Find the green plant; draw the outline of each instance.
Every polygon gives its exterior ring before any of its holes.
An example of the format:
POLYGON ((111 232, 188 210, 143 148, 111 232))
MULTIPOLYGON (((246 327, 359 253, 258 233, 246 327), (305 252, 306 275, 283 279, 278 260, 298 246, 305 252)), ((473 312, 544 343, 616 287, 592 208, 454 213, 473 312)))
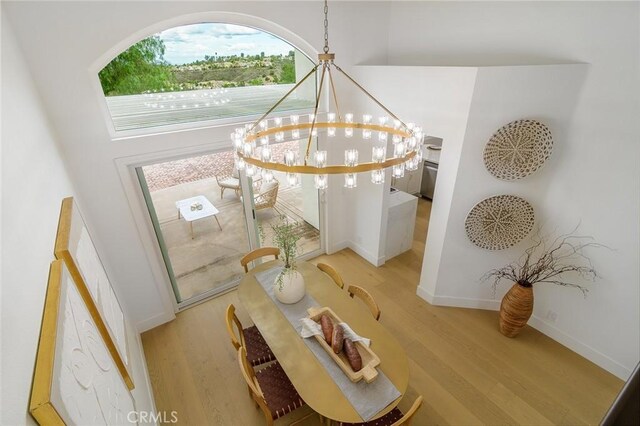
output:
MULTIPOLYGON (((282 288, 284 276, 296 270, 296 265, 295 261, 298 253, 298 249, 297 244, 301 237, 296 231, 298 224, 297 222, 288 220, 287 216, 281 215, 278 222, 269 225, 273 233, 272 240, 274 245, 280 249, 281 256, 284 262, 284 269, 275 282, 282 288)), ((259 231, 261 239, 264 243, 266 235, 262 225, 259 225, 259 231)))
POLYGON ((591 261, 582 251, 587 247, 607 247, 594 242, 592 237, 574 235, 577 227, 570 233, 562 235, 554 239, 549 244, 546 237, 540 236, 539 231, 534 240, 534 244, 526 250, 519 260, 501 268, 491 270, 482 277, 484 281, 492 279, 492 288, 495 295, 499 281, 505 280, 517 283, 524 287, 531 287, 537 283, 550 283, 579 289, 585 298, 589 290, 584 286, 565 279, 566 274, 572 274, 593 281, 599 276, 593 267, 591 261))

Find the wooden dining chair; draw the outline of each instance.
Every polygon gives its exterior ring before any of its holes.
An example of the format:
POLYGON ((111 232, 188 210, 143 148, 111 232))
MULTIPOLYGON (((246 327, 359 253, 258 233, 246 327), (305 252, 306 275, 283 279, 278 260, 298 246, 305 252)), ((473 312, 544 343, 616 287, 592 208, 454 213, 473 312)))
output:
POLYGON ((248 264, 253 261, 259 258, 272 255, 275 256, 275 259, 278 259, 280 253, 280 249, 276 247, 263 247, 254 250, 250 252, 243 256, 240 260, 241 265, 244 267, 246 273, 249 271, 248 264))
POLYGON ((411 407, 404 415, 401 410, 397 407, 382 417, 368 422, 358 423, 340 423, 340 426, 395 426, 404 425, 408 426, 411 425, 413 417, 417 411, 421 406, 423 402, 423 396, 418 396, 411 407))
POLYGON ((276 359, 270 348, 261 334, 255 325, 251 326, 247 328, 243 328, 241 323, 235 313, 235 306, 231 304, 227 307, 226 314, 226 326, 233 345, 236 351, 241 347, 245 347, 248 362, 253 366, 257 366, 274 360, 276 359), (234 331, 234 325, 237 332, 234 331))
MULTIPOLYGON (((244 347, 240 347, 238 351, 238 362, 243 376, 249 388, 252 398, 258 405, 264 414, 267 426, 272 426, 276 420, 305 405, 305 404, 282 368, 279 363, 275 362, 257 371, 250 367, 247 361, 246 352, 244 347)), ((312 413, 304 417, 309 417, 312 413)))
POLYGON ((378 306, 371 294, 361 287, 353 285, 350 285, 347 290, 351 297, 357 296, 362 299, 369 309, 376 320, 379 320, 381 313, 381 311, 378 306))
POLYGON ((336 285, 342 289, 344 288, 344 283, 341 277, 335 269, 329 265, 324 263, 319 263, 315 266, 323 272, 330 276, 336 284, 336 285))

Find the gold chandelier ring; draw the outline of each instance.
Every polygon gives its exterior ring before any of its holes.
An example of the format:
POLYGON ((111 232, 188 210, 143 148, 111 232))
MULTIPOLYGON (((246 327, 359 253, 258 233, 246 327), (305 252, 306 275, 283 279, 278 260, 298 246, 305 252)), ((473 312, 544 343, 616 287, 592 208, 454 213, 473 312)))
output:
POLYGON ((368 124, 355 122, 351 123, 343 122, 317 122, 315 123, 304 123, 274 127, 268 129, 250 133, 245 136, 245 142, 252 142, 261 137, 270 135, 281 132, 285 132, 295 130, 304 130, 314 128, 341 128, 364 129, 388 133, 392 135, 398 135, 407 139, 413 135, 410 132, 392 127, 373 124, 368 124))

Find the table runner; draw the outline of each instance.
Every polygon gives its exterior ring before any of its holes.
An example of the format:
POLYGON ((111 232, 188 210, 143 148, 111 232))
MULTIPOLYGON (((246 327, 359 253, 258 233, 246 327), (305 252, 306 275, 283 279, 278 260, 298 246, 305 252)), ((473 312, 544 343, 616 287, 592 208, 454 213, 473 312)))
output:
MULTIPOLYGON (((382 371, 378 369, 378 377, 371 383, 367 383, 363 380, 356 383, 352 382, 319 343, 315 338, 307 338, 302 340, 323 366, 329 375, 364 421, 368 421, 389 404, 402 395, 382 371)), ((278 266, 255 274, 255 278, 299 335, 302 328, 300 319, 308 316, 307 308, 320 306, 312 296, 307 293, 300 301, 294 304, 284 304, 276 299, 273 287, 276 278, 283 268, 278 266)))

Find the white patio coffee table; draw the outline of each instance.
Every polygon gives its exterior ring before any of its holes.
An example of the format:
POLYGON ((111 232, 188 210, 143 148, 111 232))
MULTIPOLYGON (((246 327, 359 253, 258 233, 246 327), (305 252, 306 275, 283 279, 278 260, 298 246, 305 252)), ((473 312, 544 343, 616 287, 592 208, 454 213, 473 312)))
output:
POLYGON ((182 200, 176 201, 176 207, 178 210, 178 219, 182 217, 189 223, 191 236, 192 240, 194 238, 193 231, 193 221, 211 216, 213 216, 221 230, 223 230, 216 215, 220 212, 216 208, 204 195, 197 196, 182 200), (198 204, 202 204, 202 209, 198 210, 192 210, 192 206, 198 204))

